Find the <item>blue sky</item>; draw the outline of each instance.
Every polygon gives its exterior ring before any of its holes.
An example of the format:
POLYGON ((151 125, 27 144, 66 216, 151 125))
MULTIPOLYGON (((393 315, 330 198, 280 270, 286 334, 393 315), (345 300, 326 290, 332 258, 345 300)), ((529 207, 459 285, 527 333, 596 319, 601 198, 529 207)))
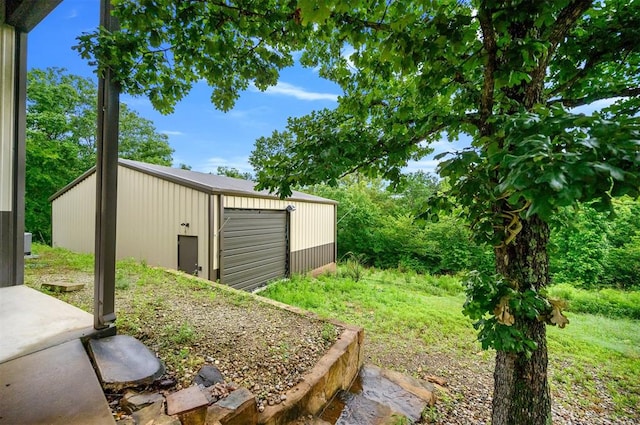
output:
MULTIPOLYGON (((146 98, 134 98, 125 94, 120 99, 144 117, 153 121, 158 131, 167 134, 171 145, 174 149, 174 164, 185 163, 197 171, 214 172, 219 165, 234 167, 244 171, 252 171, 247 159, 256 139, 261 136, 267 136, 277 129, 285 129, 287 117, 305 115, 313 110, 334 107, 341 90, 337 85, 322 79, 311 69, 295 67, 283 71, 277 86, 271 88, 266 92, 250 89, 243 93, 232 111, 225 113, 216 110, 210 100, 211 89, 203 83, 196 85, 190 95, 178 104, 173 114, 165 116, 155 111, 146 98)), ((28 35, 28 68, 63 67, 71 73, 95 79, 94 71, 71 47, 76 44, 76 36, 96 28, 99 18, 99 0, 65 0, 28 35)))
MULTIPOLYGON (((174 165, 183 163, 193 167, 195 171, 215 172, 218 166, 234 167, 242 171, 253 171, 247 160, 257 138, 270 135, 273 131, 285 129, 287 117, 305 115, 314 110, 335 107, 337 98, 341 93, 341 89, 333 83, 320 78, 314 70, 298 66, 284 70, 281 74, 278 85, 262 92, 252 88, 243 93, 232 111, 225 113, 216 110, 210 101, 211 89, 203 83, 196 85, 190 95, 178 104, 173 114, 165 116, 155 111, 146 98, 134 98, 125 94, 120 99, 144 117, 153 121, 158 131, 167 134, 174 151, 174 165)), ((28 68, 62 67, 74 74, 95 79, 93 71, 71 47, 76 44, 76 36, 96 28, 99 18, 99 0, 65 0, 28 35, 28 68)), ((430 157, 409 164, 406 171, 433 171, 437 163, 430 157)), ((452 144, 442 141, 433 145, 435 153, 460 148, 469 143, 467 138, 452 144)), ((576 112, 590 113, 594 110, 610 104, 613 100, 604 100, 585 107, 577 108, 576 112)))

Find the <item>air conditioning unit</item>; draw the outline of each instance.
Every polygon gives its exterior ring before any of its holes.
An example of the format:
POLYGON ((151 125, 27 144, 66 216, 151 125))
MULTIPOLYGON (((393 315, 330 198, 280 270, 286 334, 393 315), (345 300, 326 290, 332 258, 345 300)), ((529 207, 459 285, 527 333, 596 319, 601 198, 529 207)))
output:
POLYGON ((32 233, 24 233, 24 255, 29 256, 31 255, 32 237, 32 233))

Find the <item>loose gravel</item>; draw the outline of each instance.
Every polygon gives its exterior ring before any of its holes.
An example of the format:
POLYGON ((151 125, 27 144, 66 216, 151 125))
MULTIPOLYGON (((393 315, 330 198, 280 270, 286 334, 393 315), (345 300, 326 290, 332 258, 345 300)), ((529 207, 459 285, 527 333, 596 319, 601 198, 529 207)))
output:
MULTIPOLYGON (((489 425, 491 417, 493 384, 494 352, 478 350, 463 356, 450 352, 437 352, 417 341, 390 341, 372 336, 365 341, 365 356, 369 362, 427 380, 432 376, 442 377, 447 384, 437 389, 437 399, 436 406, 425 414, 423 423, 442 425, 489 425)), ((553 423, 559 425, 635 425, 640 423, 640 408, 633 411, 626 411, 623 418, 615 412, 611 394, 607 388, 606 378, 596 371, 584 371, 589 377, 590 385, 595 385, 599 392, 599 399, 596 405, 586 401, 582 394, 587 393, 579 386, 561 390, 551 382, 553 423)), ((565 367, 570 365, 566 362, 558 367, 565 367)), ((550 362, 550 373, 553 366, 554 362, 550 362)))
MULTIPOLYGON (((257 300, 249 294, 233 292, 204 281, 176 275, 170 272, 158 272, 159 279, 136 280, 136 276, 128 276, 129 283, 116 290, 116 310, 119 333, 135 336, 157 354, 166 366, 165 382, 175 382, 171 391, 191 386, 200 368, 205 364, 214 365, 220 370, 226 382, 245 387, 257 396, 259 411, 268 405, 278 404, 286 399, 285 392, 303 380, 304 376, 335 341, 342 331, 341 327, 297 314, 257 300)), ((76 282, 85 282, 85 288, 77 292, 55 295, 90 312, 93 296, 93 277, 87 273, 67 272, 62 275, 50 273, 33 276, 29 279, 31 286, 38 288, 44 283, 71 279, 76 282)))
MULTIPOLYGON (((249 389, 257 396, 260 410, 267 405, 280 403, 287 389, 299 382, 335 340, 341 328, 255 301, 250 295, 232 293, 218 289, 209 283, 184 283, 188 278, 177 278, 173 273, 157 272, 157 279, 136 279, 135 275, 121 281, 115 296, 120 332, 135 336, 156 352, 166 365, 168 382, 172 382, 170 391, 189 386, 202 365, 211 364, 217 366, 228 381, 249 389)), ((492 352, 477 351, 462 355, 448 351, 439 352, 417 340, 406 340, 399 335, 391 340, 368 335, 365 344, 365 361, 421 378, 436 376, 443 378, 447 384, 439 389, 437 406, 425 414, 424 423, 439 424, 490 424, 494 361, 492 352)), ((627 412, 621 417, 614 412, 612 397, 607 388, 606 378, 594 370, 584 372, 601 395, 596 405, 583 399, 581 387, 561 388, 552 383, 553 419, 555 424, 570 425, 628 425, 640 423, 640 409, 627 412)), ((92 273, 37 271, 27 269, 27 282, 36 289, 43 283, 65 280, 86 283, 84 290, 57 296, 90 312, 93 298, 92 273)), ((550 369, 568 366, 551 361, 550 369)))

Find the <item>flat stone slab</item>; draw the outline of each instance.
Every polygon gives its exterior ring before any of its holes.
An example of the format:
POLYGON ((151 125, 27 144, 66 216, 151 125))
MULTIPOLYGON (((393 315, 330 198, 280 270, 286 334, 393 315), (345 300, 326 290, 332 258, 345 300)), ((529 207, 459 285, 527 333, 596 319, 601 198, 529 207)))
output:
POLYGON ((198 386, 192 386, 167 395, 167 413, 170 415, 179 414, 203 407, 208 406, 208 400, 202 391, 198 386))
POLYGON ((77 425, 90 424, 115 424, 114 419, 94 370, 81 342, 77 339, 0 364, 0 425, 27 424, 77 425))
POLYGON ((97 369, 101 381, 104 388, 116 389, 152 383, 164 373, 164 368, 159 359, 142 343, 129 335, 115 335, 115 336, 99 339, 89 340, 89 350, 97 369))
POLYGON ((226 398, 220 400, 208 408, 207 415, 207 423, 215 424, 217 422, 223 425, 242 425, 258 423, 256 400, 254 395, 247 389, 242 387, 230 393, 226 398))
POLYGON ((360 392, 363 396, 367 398, 389 406, 393 411, 403 414, 413 421, 417 421, 421 416, 423 410, 428 402, 408 391, 397 383, 387 378, 384 373, 384 370, 374 366, 366 365, 362 367, 358 376, 361 387, 360 392))
POLYGON ((237 410, 246 405, 251 404, 255 405, 255 396, 247 389, 242 387, 232 392, 226 397, 217 402, 219 406, 233 410, 237 410))
POLYGON ((180 420, 164 414, 164 401, 157 401, 150 405, 149 405, 138 411, 134 412, 132 416, 133 420, 133 425, 139 424, 152 425, 181 425, 180 420))
POLYGON ((160 402, 164 402, 164 396, 157 392, 150 392, 138 393, 134 391, 127 391, 121 399, 120 404, 121 408, 126 412, 130 414, 131 413, 140 410, 145 407, 160 401, 160 402))
POLYGON ((85 284, 84 283, 64 282, 56 282, 54 283, 44 283, 40 286, 43 288, 53 292, 70 292, 79 290, 84 288, 85 284))
POLYGON ((411 377, 395 371, 387 369, 382 369, 372 365, 367 365, 367 368, 375 371, 385 378, 395 383, 408 392, 418 397, 430 406, 434 406, 436 401, 435 392, 435 388, 433 384, 429 382, 411 377))
POLYGON ((181 390, 171 394, 167 395, 167 413, 170 415, 178 415, 182 425, 204 425, 206 420, 207 413, 208 399, 202 391, 199 386, 193 386, 181 390))

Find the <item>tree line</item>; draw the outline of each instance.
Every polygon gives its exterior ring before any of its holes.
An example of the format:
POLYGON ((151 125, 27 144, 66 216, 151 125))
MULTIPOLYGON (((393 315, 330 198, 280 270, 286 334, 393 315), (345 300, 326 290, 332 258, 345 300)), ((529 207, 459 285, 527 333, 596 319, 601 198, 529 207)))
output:
MULTIPOLYGON (((34 234, 34 239, 47 243, 51 243, 51 208, 48 198, 94 165, 96 158, 96 123, 97 87, 94 80, 71 74, 60 68, 32 69, 27 74, 26 144, 25 219, 25 230, 34 234)), ((171 165, 173 150, 169 145, 167 136, 157 131, 151 121, 141 116, 122 102, 120 112, 119 157, 162 165, 171 165)))
MULTIPOLYGON (((394 268, 432 274, 454 274, 475 270, 490 274, 495 268, 492 245, 475 241, 461 210, 439 215, 437 221, 425 219, 422 213, 429 201, 447 182, 423 172, 405 174, 403 184, 395 190, 380 179, 373 179, 360 176, 350 176, 343 179, 335 186, 317 185, 306 188, 309 192, 338 201, 337 230, 338 258, 349 258, 353 255, 366 265, 381 268, 394 268)), ((550 239, 550 266, 553 283, 566 283, 583 288, 614 287, 624 289, 640 289, 640 200, 627 197, 613 199, 614 210, 612 214, 599 211, 587 204, 561 210, 552 224, 550 239)))

